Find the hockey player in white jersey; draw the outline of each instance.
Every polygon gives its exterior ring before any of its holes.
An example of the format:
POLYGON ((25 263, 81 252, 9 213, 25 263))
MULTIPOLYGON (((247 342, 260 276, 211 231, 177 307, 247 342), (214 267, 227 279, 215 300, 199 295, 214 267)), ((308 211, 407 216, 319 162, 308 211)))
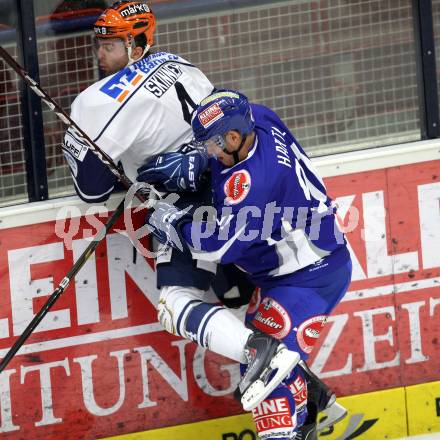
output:
MULTIPOLYGON (((141 2, 121 1, 106 9, 95 23, 96 51, 100 68, 108 75, 83 91, 72 104, 71 117, 113 161, 121 166, 128 177, 134 181, 149 158, 160 153, 182 151, 192 139, 191 115, 201 100, 213 91, 213 85, 199 69, 177 55, 164 52, 153 53, 150 49, 154 42, 155 18, 149 7, 141 2)), ((242 363, 247 363, 255 381, 260 381, 260 375, 265 378, 263 386, 258 392, 242 390, 258 405, 300 359, 297 353, 287 350, 284 344, 272 337, 249 329, 226 308, 216 305, 217 299, 209 290, 216 272, 216 265, 191 261, 179 252, 174 251, 163 255, 156 265, 157 281, 161 293, 157 306, 159 319, 167 331, 194 341, 206 348, 242 363)), ((73 132, 68 130, 65 136, 63 146, 66 159, 69 164, 77 193, 85 202, 101 202, 107 199, 117 183, 114 176, 73 132)), ((203 156, 189 154, 177 172, 176 188, 196 191, 198 182, 191 179, 190 163, 193 171, 203 166, 203 156)), ((199 199, 203 196, 194 191, 193 197, 199 199)))

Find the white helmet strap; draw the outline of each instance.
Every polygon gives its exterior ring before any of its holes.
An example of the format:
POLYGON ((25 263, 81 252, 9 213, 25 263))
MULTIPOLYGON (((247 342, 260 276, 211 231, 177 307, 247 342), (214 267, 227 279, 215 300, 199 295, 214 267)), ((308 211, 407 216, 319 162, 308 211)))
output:
POLYGON ((132 52, 133 48, 134 39, 130 35, 127 40, 126 47, 127 48, 128 62, 126 66, 127 67, 131 65, 137 61, 143 58, 150 48, 150 45, 146 44, 146 45, 141 56, 137 59, 136 60, 131 57, 132 52))

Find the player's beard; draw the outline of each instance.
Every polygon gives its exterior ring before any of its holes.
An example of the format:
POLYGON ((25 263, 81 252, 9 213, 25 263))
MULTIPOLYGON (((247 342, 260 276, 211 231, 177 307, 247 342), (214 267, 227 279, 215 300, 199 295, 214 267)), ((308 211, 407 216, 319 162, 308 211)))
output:
POLYGON ((117 62, 109 64, 110 63, 99 63, 99 67, 102 72, 107 76, 114 74, 125 68, 128 63, 128 56, 126 61, 117 62))

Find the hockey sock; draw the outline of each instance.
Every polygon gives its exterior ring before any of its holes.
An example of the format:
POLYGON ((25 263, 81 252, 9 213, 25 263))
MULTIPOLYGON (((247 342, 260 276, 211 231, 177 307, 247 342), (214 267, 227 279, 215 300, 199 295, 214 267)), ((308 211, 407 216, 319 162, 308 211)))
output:
POLYGON ((247 361, 244 355, 244 347, 252 331, 245 327, 244 323, 239 320, 229 311, 223 307, 202 303, 194 307, 190 312, 186 321, 185 329, 186 335, 193 335, 197 334, 196 342, 200 345, 222 355, 242 363, 247 361))
POLYGON ((169 331, 191 340, 216 353, 242 363, 247 362, 244 353, 244 348, 249 337, 253 333, 245 325, 226 308, 202 300, 208 301, 214 299, 208 296, 208 293, 194 288, 173 286, 162 289, 159 305, 159 319, 162 324, 169 331))

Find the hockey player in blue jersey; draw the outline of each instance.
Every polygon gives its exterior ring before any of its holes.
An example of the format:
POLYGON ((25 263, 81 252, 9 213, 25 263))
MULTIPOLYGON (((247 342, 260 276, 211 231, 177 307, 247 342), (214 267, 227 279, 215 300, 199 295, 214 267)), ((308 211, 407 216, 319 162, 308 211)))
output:
MULTIPOLYGON (((314 169, 312 163, 286 126, 274 112, 263 106, 249 103, 244 95, 232 90, 221 90, 205 98, 193 116, 192 123, 195 139, 210 158, 214 204, 214 219, 206 222, 201 214, 210 210, 202 206, 191 215, 171 204, 160 201, 147 219, 153 233, 162 242, 186 251, 194 257, 204 261, 236 264, 261 290, 255 305, 249 310, 246 318, 250 327, 270 335, 281 341, 291 350, 299 353, 303 362, 308 358, 328 316, 345 294, 351 279, 351 263, 344 236, 338 228, 335 216, 335 208, 328 196, 323 182, 314 169)), ((317 412, 322 409, 320 399, 308 385, 312 374, 303 363, 296 366, 259 406, 241 396, 244 407, 252 411, 258 434, 263 439, 294 439, 299 431, 304 439, 316 439, 317 412)), ((239 389, 241 394, 254 379, 249 368, 244 372, 239 389)))

